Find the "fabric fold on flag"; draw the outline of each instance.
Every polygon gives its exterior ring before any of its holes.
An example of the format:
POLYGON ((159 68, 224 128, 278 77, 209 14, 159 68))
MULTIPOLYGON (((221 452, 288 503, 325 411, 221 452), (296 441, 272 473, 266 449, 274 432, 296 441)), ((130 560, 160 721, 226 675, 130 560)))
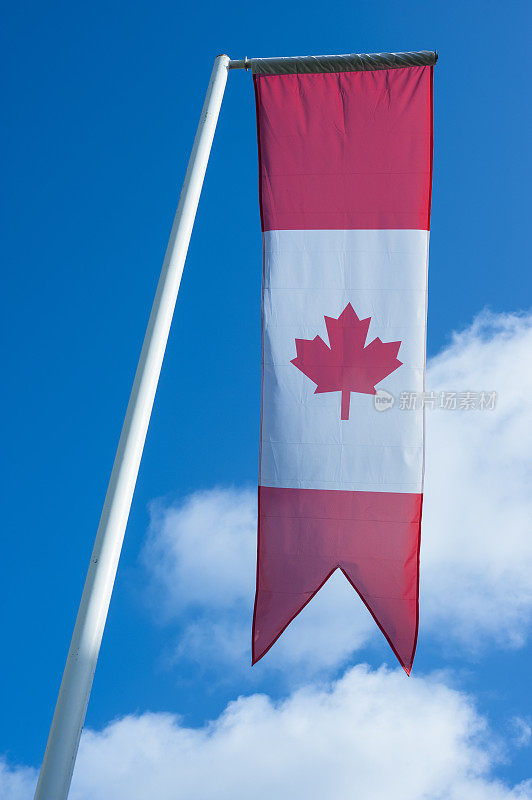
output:
POLYGON ((263 231, 262 372, 257 580, 253 627, 253 664, 260 659, 336 569, 340 569, 368 608, 407 673, 412 667, 418 631, 419 559, 424 457, 423 403, 408 409, 400 400, 401 396, 422 396, 424 390, 428 251, 432 165, 432 66, 415 66, 387 70, 254 76, 258 130, 261 222, 263 231))

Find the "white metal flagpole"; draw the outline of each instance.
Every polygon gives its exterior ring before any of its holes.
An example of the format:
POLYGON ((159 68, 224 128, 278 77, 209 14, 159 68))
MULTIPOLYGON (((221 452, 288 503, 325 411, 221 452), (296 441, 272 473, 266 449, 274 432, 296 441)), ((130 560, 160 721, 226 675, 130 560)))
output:
POLYGON ((143 344, 92 554, 54 714, 34 800, 66 800, 68 794, 119 559, 133 494, 185 260, 226 83, 230 59, 222 54, 215 61, 201 115, 143 344))

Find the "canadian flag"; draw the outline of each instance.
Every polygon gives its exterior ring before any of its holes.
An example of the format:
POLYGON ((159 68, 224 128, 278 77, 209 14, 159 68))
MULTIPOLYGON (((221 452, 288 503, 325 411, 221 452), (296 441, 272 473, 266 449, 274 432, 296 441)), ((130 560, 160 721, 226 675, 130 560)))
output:
POLYGON ((432 161, 432 66, 416 66, 382 70, 255 75, 263 244, 262 377, 257 583, 253 624, 253 664, 260 659, 336 569, 340 569, 366 605, 407 673, 411 670, 417 640, 420 536, 424 451, 424 408, 404 408, 400 396, 422 395, 424 389, 428 255, 432 161), (384 412, 378 402, 381 391, 387 400, 384 412))

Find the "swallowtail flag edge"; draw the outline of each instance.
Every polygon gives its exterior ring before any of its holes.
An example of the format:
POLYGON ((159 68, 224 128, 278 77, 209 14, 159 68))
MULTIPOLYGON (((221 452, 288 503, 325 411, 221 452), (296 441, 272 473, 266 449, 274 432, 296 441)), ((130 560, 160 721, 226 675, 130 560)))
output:
POLYGON ((425 373, 428 255, 432 174, 432 91, 434 62, 362 69, 347 59, 317 59, 303 70, 291 58, 263 68, 259 59, 253 65, 258 130, 260 207, 263 236, 262 359, 257 577, 252 638, 252 662, 257 663, 334 572, 339 568, 364 602, 406 672, 410 675, 416 647, 419 616, 419 563, 424 461, 424 406, 402 408, 399 397, 423 396, 425 373), (376 399, 379 389, 396 402, 384 411, 378 410, 376 399))

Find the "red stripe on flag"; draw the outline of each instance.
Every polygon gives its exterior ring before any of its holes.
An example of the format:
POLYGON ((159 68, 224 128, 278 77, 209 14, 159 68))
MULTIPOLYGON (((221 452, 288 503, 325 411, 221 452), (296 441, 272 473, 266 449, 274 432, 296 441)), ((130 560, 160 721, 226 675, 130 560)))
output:
POLYGON ((422 494, 259 487, 259 528, 256 595, 253 623, 253 663, 259 660, 337 568, 341 569, 360 596, 382 631, 406 672, 410 674, 417 640, 419 580, 419 552, 422 494))
POLYGON ((432 168, 432 66, 377 71, 271 76, 254 76, 257 105, 262 230, 429 229, 432 168))

